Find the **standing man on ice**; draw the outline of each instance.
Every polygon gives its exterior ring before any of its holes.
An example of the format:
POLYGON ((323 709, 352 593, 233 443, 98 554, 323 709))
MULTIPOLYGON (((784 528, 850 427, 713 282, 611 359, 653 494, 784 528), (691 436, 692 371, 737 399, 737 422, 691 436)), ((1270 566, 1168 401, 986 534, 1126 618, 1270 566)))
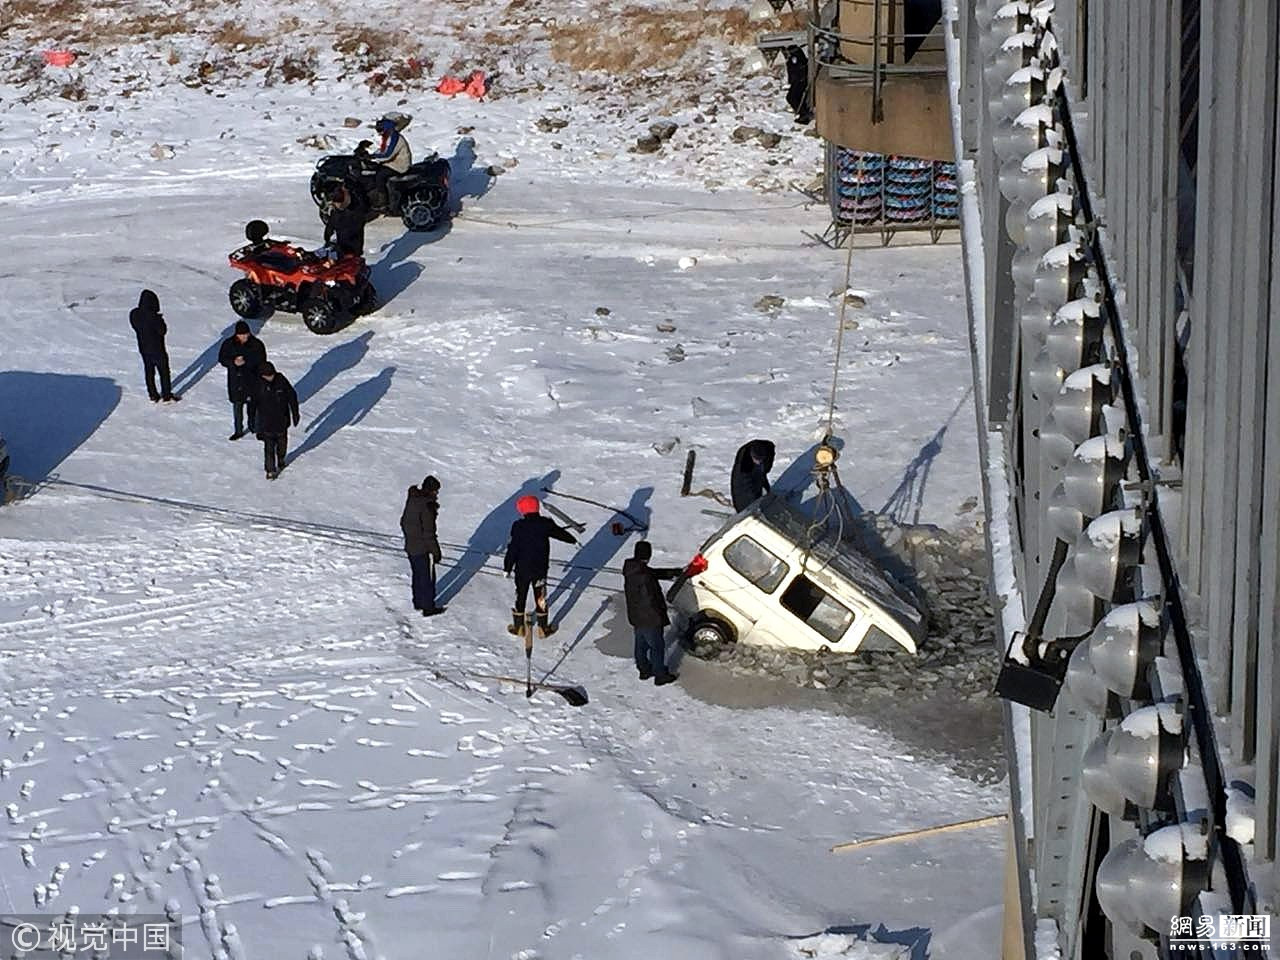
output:
POLYGON ((411 568, 413 606, 425 617, 443 613, 445 608, 436 605, 436 582, 435 567, 443 558, 437 534, 438 494, 440 483, 434 476, 426 476, 420 487, 410 486, 401 519, 404 544, 411 568))
POLYGON ((233 407, 234 430, 229 439, 235 441, 246 434, 244 416, 246 404, 248 408, 248 432, 254 432, 256 416, 254 397, 260 366, 266 362, 266 350, 262 341, 253 335, 248 322, 241 320, 235 324, 233 335, 227 338, 220 347, 218 359, 220 364, 226 368, 228 397, 233 407))
POLYGON ((525 609, 529 589, 533 590, 538 629, 543 637, 551 635, 557 629, 550 623, 546 600, 546 578, 549 570, 551 538, 572 544, 578 544, 570 532, 539 513, 540 505, 537 496, 525 495, 517 499, 516 508, 522 517, 511 526, 509 542, 504 560, 504 571, 510 575, 514 570, 515 586, 515 602, 512 613, 513 622, 507 629, 515 636, 523 635, 527 625, 525 609))
POLYGON ((144 363, 144 374, 149 397, 154 402, 171 402, 181 399, 172 393, 170 368, 165 341, 167 326, 161 313, 157 295, 152 290, 144 289, 139 296, 138 306, 129 313, 130 324, 135 333, 139 352, 144 363), (159 390, 156 384, 156 373, 159 373, 159 390))
POLYGON ((267 479, 275 480, 286 464, 289 425, 298 426, 300 419, 296 390, 284 375, 277 372, 273 364, 268 361, 259 366, 256 400, 256 434, 264 443, 264 465, 267 479))
POLYGON ((626 560, 623 566, 624 589, 628 621, 634 629, 634 658, 641 682, 654 677, 655 684, 661 686, 672 682, 678 677, 666 668, 664 630, 670 622, 666 602, 658 581, 677 578, 684 572, 682 568, 652 568, 647 564, 652 557, 652 544, 647 541, 638 541, 635 546, 633 557, 626 560))

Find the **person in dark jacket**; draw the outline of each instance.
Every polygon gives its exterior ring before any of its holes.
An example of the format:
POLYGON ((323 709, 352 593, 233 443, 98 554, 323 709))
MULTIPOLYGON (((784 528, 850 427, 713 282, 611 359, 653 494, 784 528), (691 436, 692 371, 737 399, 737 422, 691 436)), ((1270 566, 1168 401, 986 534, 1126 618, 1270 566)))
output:
POLYGON ((538 628, 543 637, 551 635, 557 627, 550 623, 546 602, 546 578, 549 571, 551 538, 572 544, 578 543, 570 532, 539 513, 540 505, 536 496, 526 495, 517 498, 516 507, 522 517, 512 525, 504 562, 504 570, 509 574, 514 573, 516 596, 512 613, 513 623, 507 629, 516 636, 522 635, 526 627, 525 607, 529 590, 533 590, 538 628))
POLYGON ((234 433, 228 438, 233 441, 245 436, 244 421, 245 406, 248 405, 248 431, 253 432, 255 424, 254 395, 259 368, 266 360, 266 349, 261 340, 254 336, 247 322, 242 320, 236 323, 233 335, 224 340, 219 351, 218 362, 226 368, 228 397, 233 407, 234 433))
POLYGON ((812 120, 812 113, 808 103, 809 67, 808 57, 803 49, 796 44, 786 50, 786 69, 788 85, 787 98, 788 104, 795 114, 795 123, 806 124, 812 120))
POLYGON ((348 254, 354 254, 362 257, 364 248, 365 211, 355 203, 346 187, 341 184, 335 188, 331 198, 330 210, 325 223, 324 244, 339 257, 348 254))
POLYGON ((284 375, 277 372, 273 364, 268 361, 259 365, 256 389, 256 431, 258 438, 264 442, 264 465, 267 479, 274 480, 286 464, 289 425, 298 426, 300 418, 296 390, 284 375))
POLYGON ((410 486, 400 523, 404 537, 404 546, 410 562, 413 606, 425 617, 443 613, 445 608, 436 605, 436 582, 435 567, 443 558, 437 535, 438 494, 440 483, 434 476, 426 476, 420 486, 410 486))
POLYGON ((138 306, 131 311, 129 319, 136 336, 138 349, 143 361, 145 378, 149 397, 154 402, 162 401, 171 402, 181 399, 172 393, 170 368, 165 341, 167 326, 161 313, 157 295, 153 291, 144 289, 140 294, 138 306), (156 374, 159 374, 159 390, 156 385, 156 374))
POLYGON ((665 598, 658 581, 676 578, 683 572, 683 568, 651 568, 648 563, 652 556, 652 545, 647 541, 636 542, 633 557, 626 560, 623 565, 624 591, 628 621, 634 629, 634 651, 635 663, 642 681, 654 678, 656 686, 673 682, 678 676, 666 669, 664 629, 670 622, 665 598))
POLYGON ((730 487, 732 504, 735 511, 741 511, 762 497, 770 488, 767 476, 772 467, 775 453, 775 445, 767 440, 755 439, 744 445, 738 450, 732 471, 730 487))

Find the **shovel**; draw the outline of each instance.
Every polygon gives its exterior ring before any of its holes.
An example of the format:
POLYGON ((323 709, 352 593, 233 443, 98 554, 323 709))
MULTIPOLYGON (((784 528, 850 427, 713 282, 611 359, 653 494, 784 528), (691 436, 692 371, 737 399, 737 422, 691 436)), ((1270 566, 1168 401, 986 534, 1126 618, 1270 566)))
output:
POLYGON ((586 690, 582 685, 556 684, 531 681, 531 677, 523 681, 518 678, 509 676, 474 673, 468 675, 476 678, 506 682, 518 685, 523 682, 526 684, 526 696, 531 697, 534 689, 544 689, 555 693, 562 697, 570 706, 580 707, 585 705, 590 701, 586 690))

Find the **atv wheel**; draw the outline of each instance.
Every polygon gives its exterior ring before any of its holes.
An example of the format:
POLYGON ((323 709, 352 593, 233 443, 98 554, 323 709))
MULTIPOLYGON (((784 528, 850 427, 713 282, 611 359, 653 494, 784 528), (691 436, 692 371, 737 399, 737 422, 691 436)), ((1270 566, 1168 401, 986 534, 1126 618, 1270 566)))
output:
POLYGON ((309 301, 302 310, 302 319, 309 330, 316 334, 324 335, 332 333, 337 329, 339 322, 339 315, 333 304, 324 298, 317 298, 309 301))
POLYGON ((418 194, 408 199, 403 207, 402 220, 408 229, 416 231, 426 231, 431 229, 439 223, 442 218, 442 204, 436 202, 434 197, 418 194))
POLYGON ((254 319, 261 315, 263 308, 263 301, 261 292, 257 284, 247 278, 243 278, 234 282, 229 289, 229 299, 232 309, 238 316, 248 319, 254 319))
POLYGON ((325 202, 327 193, 330 188, 329 181, 322 177, 317 173, 312 175, 310 182, 310 191, 313 201, 319 206, 325 202))

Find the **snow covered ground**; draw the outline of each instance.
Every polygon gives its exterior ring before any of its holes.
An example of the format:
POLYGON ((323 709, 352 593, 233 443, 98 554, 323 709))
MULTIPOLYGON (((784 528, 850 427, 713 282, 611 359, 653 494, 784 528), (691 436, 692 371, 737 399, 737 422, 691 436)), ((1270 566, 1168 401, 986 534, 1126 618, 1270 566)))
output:
MULTIPOLYGON (((523 658, 503 630, 511 597, 496 561, 519 493, 550 485, 648 517, 659 563, 682 564, 719 521, 713 500, 677 496, 685 451, 700 452, 694 487, 723 490, 734 449, 753 435, 775 439, 782 469, 821 436, 843 256, 806 243, 802 229, 821 230, 823 211, 775 185, 816 174, 819 141, 793 135, 772 151, 727 136, 741 122, 790 132, 776 81, 731 76, 742 47, 693 51, 708 79, 673 116, 682 128, 657 158, 625 152, 672 97, 642 76, 585 78, 600 88, 594 108, 538 42, 524 51, 525 85, 491 101, 443 100, 423 86, 375 91, 325 53, 316 82, 263 86, 263 71, 196 87, 174 81, 203 41, 181 34, 98 52, 0 88, 0 299, 0 425, 20 475, 54 482, 0 512, 0 714, 10 735, 0 755, 0 911, 175 908, 185 917, 189 957, 411 958, 431 956, 543 958, 893 956, 867 938, 900 944, 912 960, 996 956, 1004 837, 995 829, 833 856, 832 843, 1001 811, 1005 788, 972 782, 842 705, 743 694, 743 678, 686 658, 681 684, 661 689, 635 682, 615 571, 635 539, 611 533, 612 512, 558 500, 588 530, 552 575, 561 631, 534 653, 541 670, 577 643, 557 675, 587 685, 592 703, 581 709, 476 675, 522 673, 523 658), (383 309, 327 339, 278 314, 261 326, 271 359, 298 387, 303 406, 289 470, 268 485, 252 438, 229 444, 230 414, 215 350, 229 327, 227 254, 252 216, 308 241, 319 233, 306 185, 314 133, 349 142, 344 116, 371 117, 405 99, 412 145, 453 156, 462 212, 447 231, 407 237, 393 221, 371 224, 367 238, 383 309), (405 488, 429 472, 441 477, 445 617, 413 618, 396 528, 405 488), (126 314, 144 285, 161 296, 180 405, 148 402, 126 314), (548 134, 535 121, 559 113, 571 122, 548 134), (72 80, 84 85, 84 100, 57 95, 72 80)), ((915 245, 856 251, 853 282, 867 304, 851 311, 837 420, 844 481, 864 508, 955 530, 975 523, 978 484, 958 248, 915 245)), ((449 25, 473 8, 438 3, 415 36, 449 51, 467 44, 449 25)), ((512 4, 523 17, 584 16, 570 3, 512 4)), ((3 40, 14 56, 55 41, 19 30, 3 40)))

